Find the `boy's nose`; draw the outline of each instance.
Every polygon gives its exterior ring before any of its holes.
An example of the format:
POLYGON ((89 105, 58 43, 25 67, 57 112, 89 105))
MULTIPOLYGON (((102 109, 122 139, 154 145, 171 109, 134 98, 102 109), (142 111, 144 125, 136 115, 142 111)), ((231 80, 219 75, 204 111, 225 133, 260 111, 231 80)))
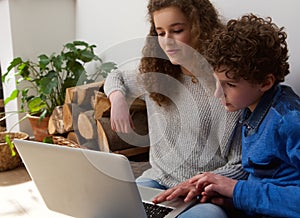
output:
POLYGON ((224 92, 222 87, 219 81, 217 79, 216 81, 216 89, 214 93, 214 95, 216 98, 220 98, 220 99, 224 98, 224 92))

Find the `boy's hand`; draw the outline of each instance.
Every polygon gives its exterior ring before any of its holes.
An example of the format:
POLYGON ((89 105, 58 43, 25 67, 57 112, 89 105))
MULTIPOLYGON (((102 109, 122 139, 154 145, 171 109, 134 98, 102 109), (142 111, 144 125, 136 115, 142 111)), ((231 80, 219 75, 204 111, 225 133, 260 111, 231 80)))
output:
POLYGON ((219 175, 207 172, 205 172, 205 173, 197 175, 191 178, 189 181, 192 184, 196 184, 196 186, 197 190, 201 191, 201 195, 202 195, 204 200, 205 199, 212 198, 221 196, 229 198, 232 198, 235 185, 238 181, 236 180, 219 175))

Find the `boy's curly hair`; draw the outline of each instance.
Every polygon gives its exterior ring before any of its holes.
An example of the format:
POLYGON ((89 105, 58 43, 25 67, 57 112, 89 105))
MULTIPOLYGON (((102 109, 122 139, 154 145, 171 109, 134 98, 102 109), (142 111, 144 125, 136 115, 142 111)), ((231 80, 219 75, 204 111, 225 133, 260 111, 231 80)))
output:
MULTIPOLYGON (((186 17, 191 26, 192 45, 194 45, 194 49, 201 53, 205 51, 209 41, 216 30, 223 27, 216 10, 209 0, 149 0, 148 7, 148 13, 150 25, 150 29, 143 51, 143 57, 140 64, 139 69, 142 74, 152 72, 146 76, 144 75, 142 82, 147 90, 151 88, 155 90, 159 90, 159 86, 164 86, 164 84, 160 84, 158 77, 155 73, 161 73, 169 75, 170 79, 174 78, 178 79, 182 72, 180 66, 172 64, 159 45, 157 37, 158 35, 156 31, 153 19, 153 12, 169 7, 178 7, 186 17)), ((159 93, 151 92, 149 96, 160 105, 167 101, 165 96, 159 93)))
POLYGON ((254 84, 262 83, 268 74, 273 74, 275 77, 275 84, 277 84, 284 81, 285 76, 289 74, 288 51, 286 39, 287 37, 286 33, 283 31, 283 27, 279 28, 276 24, 272 23, 272 19, 269 17, 264 19, 252 14, 242 16, 239 20, 229 20, 224 30, 214 36, 214 38, 205 55, 215 71, 224 72, 225 69, 227 78, 238 79, 242 78, 254 84))

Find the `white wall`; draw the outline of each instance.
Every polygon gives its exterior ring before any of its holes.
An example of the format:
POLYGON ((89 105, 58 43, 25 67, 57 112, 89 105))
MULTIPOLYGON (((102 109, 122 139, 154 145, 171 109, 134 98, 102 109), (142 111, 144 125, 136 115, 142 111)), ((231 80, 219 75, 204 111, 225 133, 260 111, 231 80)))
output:
POLYGON ((140 57, 140 53, 144 43, 143 39, 148 32, 147 9, 147 0, 98 0, 77 0, 76 15, 76 35, 78 39, 82 39, 94 44, 97 45, 96 52, 107 61, 110 60, 114 61, 120 65, 123 65, 137 56, 140 57))
MULTIPOLYGON (((61 50, 63 44, 71 40, 75 40, 75 0, 0 0, 0 60, 2 73, 5 73, 8 65, 13 58, 19 56, 25 59, 35 59, 40 53, 50 53, 61 50)), ((15 88, 15 82, 13 77, 9 83, 4 84, 4 98, 10 95, 11 91, 15 88)), ((18 111, 19 105, 17 101, 11 102, 5 107, 5 111, 18 111)), ((21 123, 21 129, 18 125, 14 130, 19 131, 19 129, 26 132, 31 133, 28 121, 21 123)), ((16 116, 6 120, 8 130, 14 125, 19 118, 20 117, 16 116)))
MULTIPOLYGON (((148 24, 145 15, 146 11, 147 0, 112 0, 108 1, 102 0, 77 0, 77 22, 76 31, 77 37, 95 43, 98 47, 98 53, 105 52, 104 57, 110 60, 113 60, 122 65, 127 57, 129 63, 134 56, 134 53, 137 57, 144 41, 135 38, 145 37, 148 32, 148 24)), ((300 62, 297 60, 300 55, 300 44, 298 41, 300 34, 299 26, 300 14, 298 11, 300 7, 300 0, 295 0, 211 0, 225 20, 229 18, 236 18, 246 13, 252 12, 265 17, 270 15, 276 23, 281 26, 285 26, 288 34, 288 40, 290 52, 290 57, 291 73, 287 78, 286 82, 293 86, 296 92, 300 95, 300 85, 298 81, 300 80, 300 62)))

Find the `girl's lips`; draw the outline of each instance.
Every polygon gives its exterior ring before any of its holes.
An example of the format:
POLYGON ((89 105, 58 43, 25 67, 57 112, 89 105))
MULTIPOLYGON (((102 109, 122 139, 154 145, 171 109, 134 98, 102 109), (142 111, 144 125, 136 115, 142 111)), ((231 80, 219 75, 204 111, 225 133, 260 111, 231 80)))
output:
POLYGON ((179 51, 177 50, 173 49, 175 50, 169 50, 165 51, 170 55, 173 55, 177 53, 179 51))

